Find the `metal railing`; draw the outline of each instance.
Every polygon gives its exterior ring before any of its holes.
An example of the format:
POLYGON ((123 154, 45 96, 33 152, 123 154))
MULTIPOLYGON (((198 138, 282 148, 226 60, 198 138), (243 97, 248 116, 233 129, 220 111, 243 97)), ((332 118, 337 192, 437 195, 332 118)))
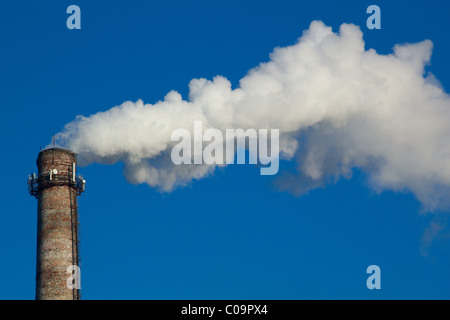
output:
POLYGON ((65 173, 57 174, 50 172, 48 173, 44 173, 37 177, 34 173, 28 176, 28 190, 31 195, 37 198, 39 194, 42 190, 56 186, 64 186, 66 185, 75 189, 79 196, 85 189, 85 180, 80 176, 73 178, 73 174, 69 172, 65 173))

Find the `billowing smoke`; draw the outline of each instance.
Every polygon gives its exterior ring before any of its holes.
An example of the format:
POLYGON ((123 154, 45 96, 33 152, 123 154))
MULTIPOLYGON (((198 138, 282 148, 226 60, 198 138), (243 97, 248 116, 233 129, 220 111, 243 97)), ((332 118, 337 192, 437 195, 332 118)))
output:
POLYGON ((170 156, 172 147, 171 134, 177 127, 192 130, 194 121, 202 121, 204 128, 280 129, 280 155, 282 159, 296 161, 297 175, 284 175, 280 171, 279 188, 301 194, 342 177, 349 178, 356 167, 366 173, 371 187, 379 191, 388 190, 412 192, 429 211, 448 204, 450 185, 450 100, 435 77, 424 70, 431 57, 432 42, 428 40, 418 43, 395 46, 392 54, 382 55, 371 49, 365 50, 360 28, 350 24, 342 24, 337 34, 321 22, 315 20, 294 45, 275 49, 270 56, 270 61, 251 69, 234 90, 226 78, 217 75, 213 80, 193 79, 189 84, 189 98, 185 101, 177 91, 170 91, 163 100, 153 104, 145 104, 141 101, 124 103, 109 110, 86 117, 80 115, 56 136, 58 144, 78 152, 80 164, 98 163, 109 164, 120 161, 125 164, 124 174, 130 183, 146 183, 163 191, 168 191, 213 173, 215 166, 205 165, 173 165, 170 156))

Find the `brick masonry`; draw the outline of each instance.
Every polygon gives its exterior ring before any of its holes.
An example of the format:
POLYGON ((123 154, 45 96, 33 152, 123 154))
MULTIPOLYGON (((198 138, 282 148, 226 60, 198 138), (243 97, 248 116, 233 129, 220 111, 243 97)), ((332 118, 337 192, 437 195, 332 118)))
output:
POLYGON ((68 150, 55 148, 41 151, 37 159, 39 188, 38 197, 38 220, 37 245, 36 292, 36 300, 79 300, 79 290, 67 288, 68 279, 72 274, 66 270, 69 266, 79 264, 78 249, 78 219, 77 192, 72 179, 73 163, 76 163, 76 154, 68 150))

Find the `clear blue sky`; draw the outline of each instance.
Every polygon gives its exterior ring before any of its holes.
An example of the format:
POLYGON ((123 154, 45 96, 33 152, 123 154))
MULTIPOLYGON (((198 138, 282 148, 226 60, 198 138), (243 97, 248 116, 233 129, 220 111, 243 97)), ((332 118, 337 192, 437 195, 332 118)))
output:
MULTIPOLYGON (((448 228, 441 231, 423 255, 422 235, 434 217, 420 211, 420 203, 410 194, 387 192, 378 195, 368 188, 364 173, 356 172, 351 180, 343 180, 300 197, 276 190, 273 176, 262 177, 255 165, 229 166, 214 175, 168 194, 162 194, 145 185, 128 184, 122 174, 122 163, 110 166, 93 165, 79 169, 87 181, 87 190, 80 198, 82 299, 450 299, 450 238, 448 228), (368 290, 366 268, 373 263, 381 268, 381 290, 368 290)), ((448 91, 450 87, 450 49, 448 16, 450 5, 449 1, 234 1, 76 1, 7 1, 0 7, 0 130, 2 143, 0 174, 2 181, 0 196, 0 299, 34 299, 35 279, 37 201, 27 193, 26 179, 29 172, 37 170, 35 162, 40 149, 51 141, 51 137, 79 114, 87 115, 106 110, 127 100, 154 103, 174 88, 186 98, 189 80, 224 75, 236 86, 249 69, 266 60, 274 47, 293 44, 312 21, 319 19, 337 31, 340 24, 346 22, 361 26, 367 47, 387 55, 397 43, 433 40, 434 49, 429 69, 448 91), (382 12, 382 30, 368 30, 366 8, 371 4, 378 4, 382 12), (81 30, 68 30, 66 9, 71 3, 81 7, 81 30)), ((290 165, 281 161, 280 170, 290 165)))

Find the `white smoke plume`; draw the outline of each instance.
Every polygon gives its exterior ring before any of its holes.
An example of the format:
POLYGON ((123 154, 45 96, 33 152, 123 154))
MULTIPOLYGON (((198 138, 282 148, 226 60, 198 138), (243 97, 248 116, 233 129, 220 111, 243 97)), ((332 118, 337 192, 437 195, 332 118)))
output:
POLYGON ((273 49, 269 61, 252 69, 240 80, 238 88, 232 90, 230 81, 219 75, 212 80, 194 79, 189 83, 189 97, 185 101, 177 91, 170 91, 163 100, 153 104, 128 101, 107 111, 87 116, 79 116, 56 136, 58 144, 78 153, 80 164, 99 163, 110 164, 120 161, 125 164, 124 174, 130 183, 146 183, 163 191, 169 191, 212 173, 216 167, 205 165, 174 165, 169 157, 173 143, 170 139, 172 131, 178 128, 192 129, 195 120, 202 121, 204 128, 232 128, 279 129, 281 159, 296 161, 298 174, 278 179, 280 188, 301 194, 342 177, 349 178, 356 167, 367 174, 370 186, 376 190, 388 190, 412 192, 428 211, 448 205, 450 185, 450 99, 433 75, 425 73, 425 66, 430 62, 432 43, 429 39, 419 43, 394 46, 393 54, 383 55, 372 49, 365 50, 361 29, 353 24, 342 24, 338 34, 320 21, 314 21, 293 46, 273 49))

